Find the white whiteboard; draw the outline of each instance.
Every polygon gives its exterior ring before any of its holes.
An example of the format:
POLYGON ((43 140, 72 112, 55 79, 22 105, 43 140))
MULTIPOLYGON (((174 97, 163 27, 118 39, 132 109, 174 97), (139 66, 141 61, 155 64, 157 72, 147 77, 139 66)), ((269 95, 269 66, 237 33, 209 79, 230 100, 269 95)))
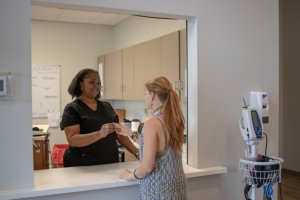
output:
POLYGON ((32 118, 40 118, 47 117, 48 113, 53 112, 60 112, 60 65, 56 65, 52 66, 45 65, 41 66, 33 66, 32 69, 32 118))

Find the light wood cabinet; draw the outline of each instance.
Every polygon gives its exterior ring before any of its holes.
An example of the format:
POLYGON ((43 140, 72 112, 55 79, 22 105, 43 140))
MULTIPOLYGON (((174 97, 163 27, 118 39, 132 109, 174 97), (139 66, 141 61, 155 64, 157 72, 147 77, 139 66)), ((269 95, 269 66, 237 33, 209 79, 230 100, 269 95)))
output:
POLYGON ((134 98, 138 100, 144 100, 145 95, 144 90, 144 85, 146 81, 153 78, 161 75, 162 74, 161 65, 161 60, 162 55, 161 50, 161 38, 157 38, 141 44, 134 46, 134 98))
POLYGON ((123 100, 135 100, 134 93, 134 47, 123 48, 123 76, 122 74, 123 80, 123 100))
POLYGON ((178 94, 179 95, 180 86, 179 77, 180 72, 179 69, 179 41, 179 33, 177 30, 176 32, 166 35, 162 37, 162 75, 169 79, 169 80, 172 84, 173 88, 178 94))
POLYGON ((106 54, 104 57, 104 78, 103 76, 104 81, 104 85, 103 90, 105 100, 106 99, 122 99, 122 89, 123 91, 122 84, 122 56, 122 50, 119 50, 114 52, 106 54))
MULTIPOLYGON (((145 82, 159 76, 164 76, 169 79, 173 86, 173 88, 180 95, 183 86, 180 80, 184 79, 184 69, 186 66, 186 57, 179 56, 183 53, 185 56, 185 50, 180 49, 186 44, 181 42, 183 37, 185 41, 184 33, 177 31, 167 35, 130 47, 107 54, 104 57, 104 76, 103 78, 104 86, 103 90, 105 99, 123 100, 144 100, 144 86, 145 82)), ((98 63, 101 61, 103 56, 98 58, 98 63)))

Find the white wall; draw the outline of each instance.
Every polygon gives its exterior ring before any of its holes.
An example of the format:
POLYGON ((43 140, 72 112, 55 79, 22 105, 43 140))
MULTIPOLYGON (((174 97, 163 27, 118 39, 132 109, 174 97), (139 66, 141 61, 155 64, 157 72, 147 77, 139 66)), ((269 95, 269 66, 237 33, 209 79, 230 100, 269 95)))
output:
POLYGON ((299 146, 300 137, 298 125, 300 121, 300 109, 299 104, 300 100, 299 79, 300 70, 299 66, 300 60, 299 54, 300 50, 300 28, 299 24, 300 18, 300 1, 294 0, 282 0, 281 3, 281 20, 283 59, 283 105, 284 103, 283 128, 282 134, 283 142, 282 152, 285 160, 284 164, 284 168, 299 172, 300 172, 300 162, 299 158, 300 144, 299 146))
POLYGON ((113 49, 116 50, 127 47, 131 46, 162 36, 185 28, 186 24, 185 20, 177 20, 157 19, 141 17, 131 17, 120 23, 113 28, 114 41, 113 42, 113 49))
POLYGON ((0 3, 0 72, 11 72, 12 76, 12 100, 8 101, 0 100, 0 133, 1 137, 0 144, 0 190, 10 188, 29 187, 33 185, 33 170, 32 149, 28 147, 32 147, 31 128, 31 72, 30 68, 31 62, 31 26, 30 13, 31 1, 27 0, 22 1, 14 0, 5 1, 1 0, 0 3))
MULTIPOLYGON (((114 1, 104 0, 71 0, 67 3, 109 9, 113 8, 122 9, 127 12, 143 11, 149 13, 163 13, 169 16, 195 16, 195 32, 197 36, 194 51, 188 53, 197 55, 189 58, 189 69, 193 69, 195 73, 189 76, 189 88, 194 87, 197 91, 193 93, 189 92, 190 98, 194 99, 199 105, 189 104, 189 116, 196 116, 189 126, 191 134, 197 135, 199 145, 198 149, 199 161, 198 166, 202 167, 223 164, 229 168, 229 173, 221 178, 220 185, 215 191, 220 192, 221 199, 234 200, 242 199, 242 182, 238 168, 238 160, 242 157, 245 146, 241 139, 238 126, 243 96, 248 100, 250 90, 263 90, 269 93, 271 107, 269 125, 265 127, 270 136, 269 145, 269 153, 274 155, 278 154, 278 132, 279 82, 278 67, 279 53, 278 0, 254 0, 250 1, 238 0, 205 0, 195 1, 167 0, 163 1, 155 0, 149 1, 129 0, 125 1, 119 0, 114 1)), ((19 7, 19 3, 14 9, 25 12, 22 16, 26 18, 26 14, 30 9, 24 5, 19 7)), ((47 0, 41 1, 36 0, 32 2, 52 2, 66 4, 64 0, 47 0)), ((14 133, 19 135, 20 133, 5 128, 6 135, 14 133)), ((30 73, 30 65, 24 68, 26 75, 30 73)), ((14 177, 14 173, 4 168, 4 172, 14 177)), ((31 119, 31 113, 25 111, 25 118, 31 119)), ((24 173, 33 172, 26 168, 19 171, 24 173)), ((24 157, 31 157, 31 152, 24 152, 24 157)), ((209 191, 209 186, 200 189, 209 191)), ((9 161, 8 157, 3 159, 4 163, 9 161)), ((19 157, 17 153, 13 152, 12 156, 19 157)), ((28 86, 24 92, 31 90, 28 86)), ((21 32, 28 29, 22 27, 21 32)), ((24 124, 21 128, 29 126, 24 124)), ((26 82, 31 81, 27 77, 26 82)))
MULTIPOLYGON (((243 96, 249 103, 249 91, 268 91, 270 99, 270 123, 265 126, 265 130, 269 136, 269 146, 268 151, 269 155, 278 155, 279 117, 279 54, 278 9, 278 1, 229 1, 223 2, 219 1, 215 1, 205 4, 199 12, 198 25, 198 59, 199 79, 198 83, 199 87, 198 91, 199 99, 199 158, 200 166, 212 165, 217 163, 221 163, 229 168, 229 173, 222 179, 221 186, 225 199, 243 199, 242 195, 243 187, 242 181, 238 167, 239 159, 243 157, 243 153, 246 146, 242 141, 238 127, 238 120, 240 116, 240 111, 243 104, 242 100, 243 96)), ((263 141, 260 147, 264 145, 263 141)), ((262 154, 262 148, 259 149, 262 154)))

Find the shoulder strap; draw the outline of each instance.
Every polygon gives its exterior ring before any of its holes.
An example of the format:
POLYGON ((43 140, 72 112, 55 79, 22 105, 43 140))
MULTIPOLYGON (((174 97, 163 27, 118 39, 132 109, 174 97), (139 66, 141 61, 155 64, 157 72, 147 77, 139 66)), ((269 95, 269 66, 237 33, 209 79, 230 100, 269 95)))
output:
POLYGON ((164 139, 165 145, 164 152, 166 150, 167 146, 167 136, 166 129, 164 123, 163 123, 161 118, 156 116, 153 116, 157 119, 158 119, 162 126, 164 134, 164 139))

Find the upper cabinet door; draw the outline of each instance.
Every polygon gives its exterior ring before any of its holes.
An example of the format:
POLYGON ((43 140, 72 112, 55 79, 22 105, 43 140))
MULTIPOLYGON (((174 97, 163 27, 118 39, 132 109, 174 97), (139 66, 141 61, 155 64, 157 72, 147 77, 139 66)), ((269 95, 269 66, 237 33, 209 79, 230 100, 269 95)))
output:
POLYGON ((180 60, 186 60, 186 58, 181 58, 181 45, 185 46, 180 43, 181 35, 178 31, 172 33, 140 44, 107 54, 104 57, 104 98, 118 100, 144 100, 145 96, 144 88, 146 81, 161 76, 167 77, 173 85, 173 88, 179 95, 182 88, 182 82, 180 81, 184 76, 180 70, 181 66, 185 67, 180 60))
POLYGON ((180 62, 179 57, 180 53, 179 46, 179 32, 177 31, 170 34, 163 36, 162 37, 162 75, 169 79, 169 80, 172 84, 174 90, 179 94, 180 87, 180 83, 179 78, 180 80, 179 74, 180 76, 179 64, 180 62))
POLYGON ((161 38, 157 38, 141 44, 134 46, 134 95, 135 99, 140 100, 144 100, 145 96, 144 90, 144 86, 146 81, 162 75, 161 65, 162 63, 162 59, 161 38))
POLYGON ((134 47, 123 48, 123 100, 136 100, 134 96, 134 47))
POLYGON ((122 99, 122 50, 119 50, 114 52, 106 54, 104 58, 104 98, 107 99, 122 99))

